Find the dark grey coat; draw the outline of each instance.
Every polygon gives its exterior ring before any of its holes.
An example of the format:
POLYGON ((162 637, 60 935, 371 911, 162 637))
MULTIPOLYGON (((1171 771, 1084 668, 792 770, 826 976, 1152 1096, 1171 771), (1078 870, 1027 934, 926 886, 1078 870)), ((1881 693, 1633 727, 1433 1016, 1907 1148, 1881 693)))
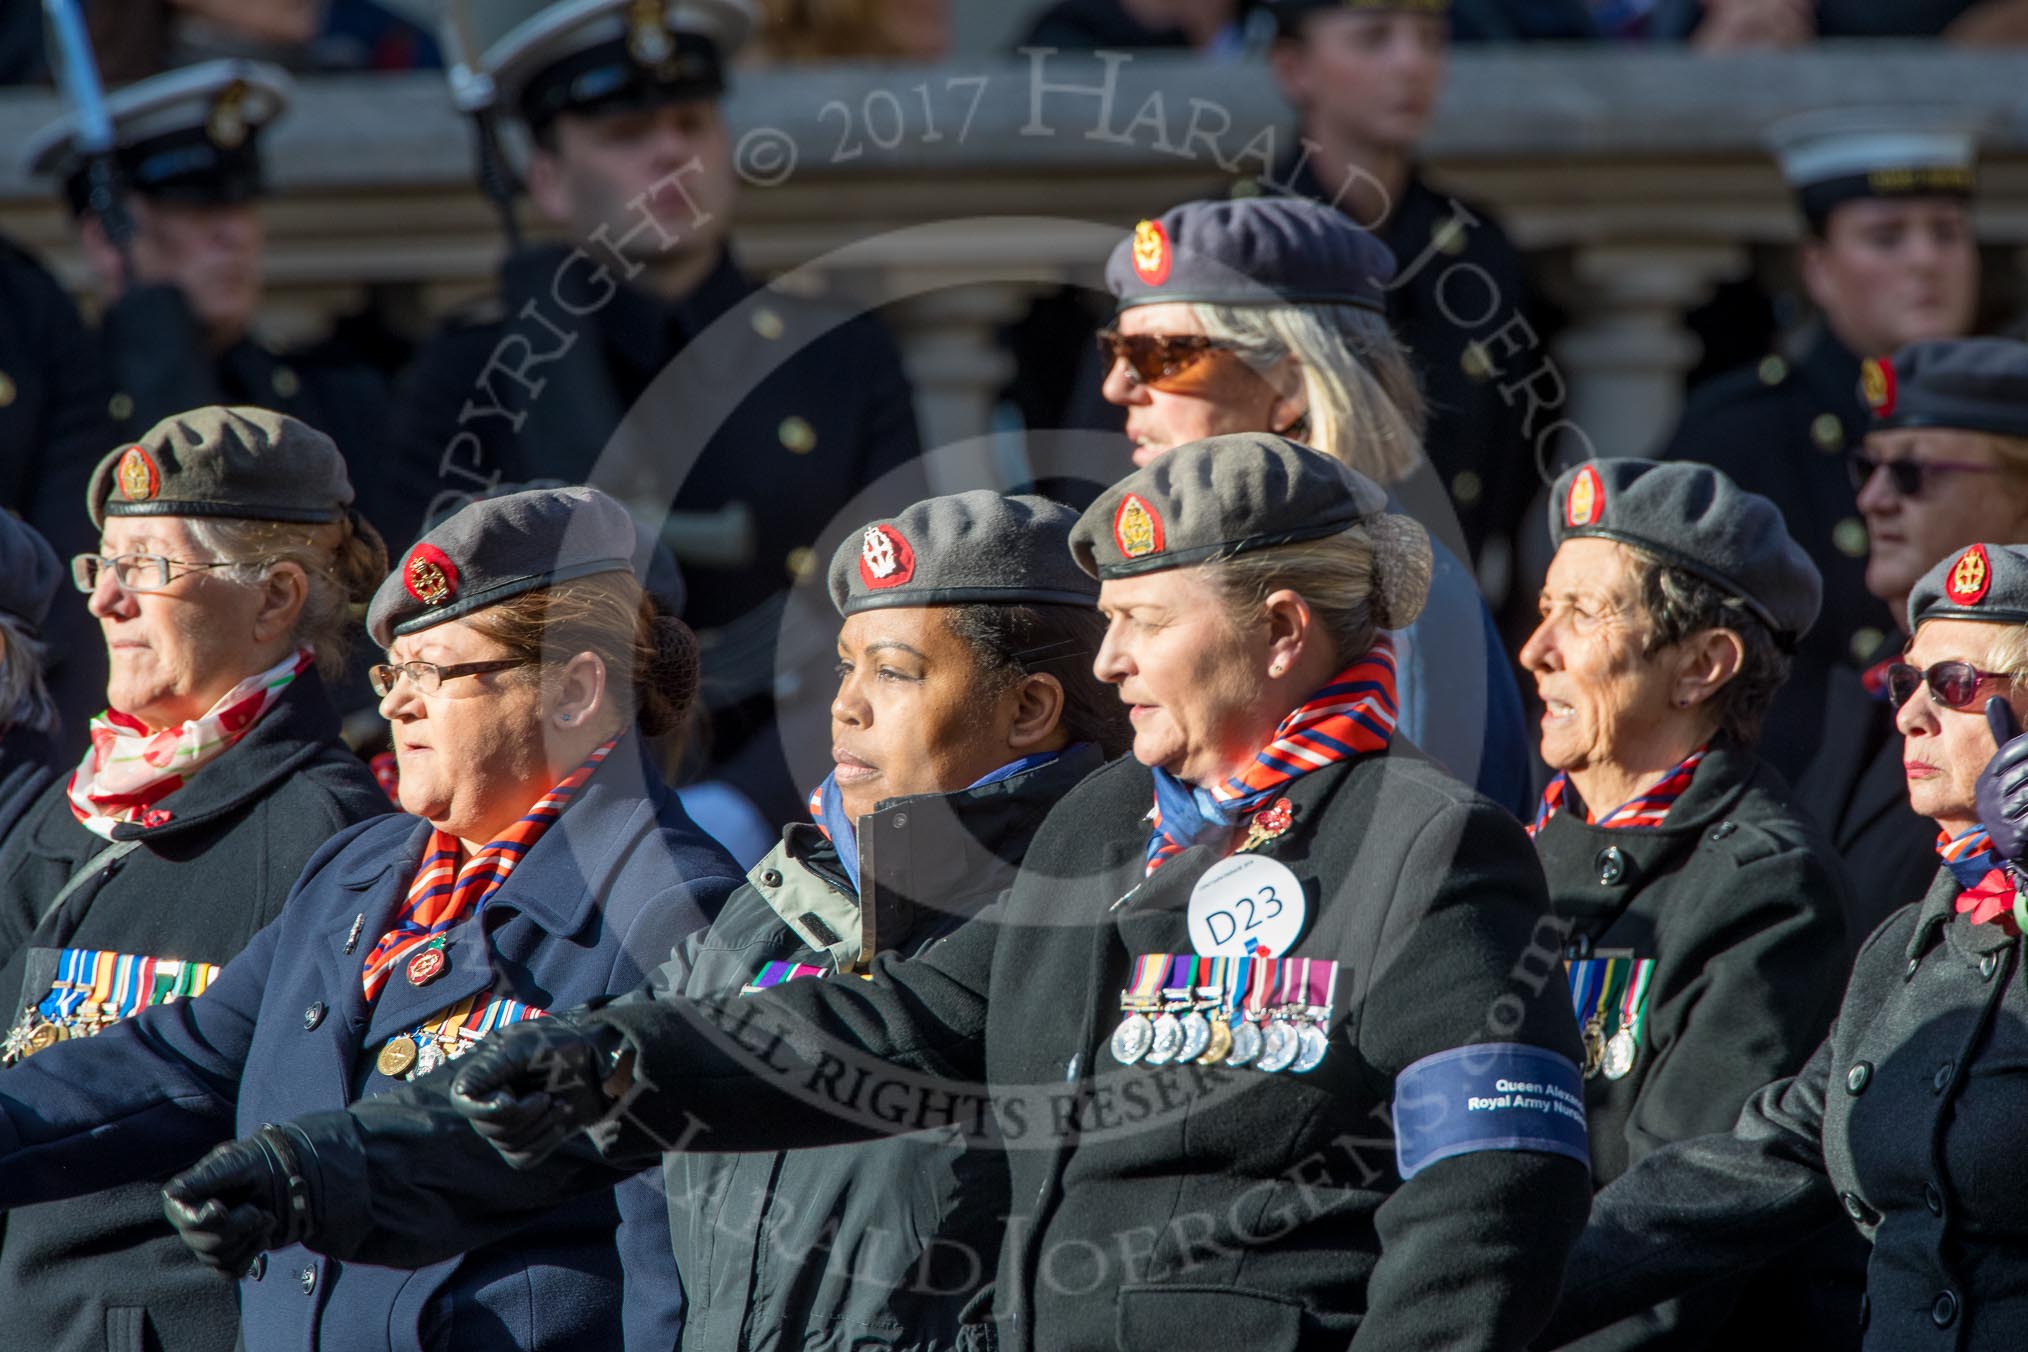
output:
POLYGON ((1564 1337, 1715 1279, 1766 1265, 1795 1263, 1834 1229, 1853 1227, 1872 1245, 1861 1317, 1866 1352, 1930 1349, 1983 1352, 2018 1349, 2028 1325, 2028 1173, 2019 1166, 2028 1145, 2028 999, 2021 942, 1996 925, 1972 925, 1954 912, 1959 886, 1941 869, 1924 901, 1894 915, 1864 945, 1832 1033, 1797 1076, 1770 1084, 1749 1101, 1730 1133, 1702 1137, 1656 1152, 1598 1195, 1591 1224, 1572 1259, 1553 1333, 1564 1337))
MULTIPOLYGON (((794 1346, 807 1349, 948 1348, 956 1345, 962 1308, 992 1274, 1008 1207, 1006 1161, 995 1146, 947 1123, 885 1141, 773 1154, 671 1154, 663 1164, 675 1253, 686 1300, 682 1347, 707 1352, 794 1346)), ((709 930, 687 941, 653 977, 655 998, 735 992, 769 961, 798 961, 829 967, 835 954, 849 971, 869 937, 877 950, 910 957, 926 951, 1012 882, 1015 867, 1050 809, 1103 761, 1089 745, 1020 776, 960 793, 893 799, 860 820, 861 890, 855 897, 831 845, 814 826, 799 822, 786 829, 783 845, 753 869, 709 930)))

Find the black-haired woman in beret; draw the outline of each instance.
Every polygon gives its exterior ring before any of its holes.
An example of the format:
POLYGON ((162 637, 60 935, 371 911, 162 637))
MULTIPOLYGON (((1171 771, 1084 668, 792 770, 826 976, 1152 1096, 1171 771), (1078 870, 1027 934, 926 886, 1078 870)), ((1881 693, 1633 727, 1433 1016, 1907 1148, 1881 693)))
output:
MULTIPOLYGON (((295 419, 256 408, 204 407, 161 421, 137 442, 110 450, 91 473, 83 509, 96 533, 96 551, 71 559, 73 580, 106 645, 109 667, 103 711, 72 733, 72 768, 26 807, 0 847, 0 1063, 10 1087, 34 1078, 30 1056, 116 1028, 145 1009, 198 995, 280 910, 291 882, 328 838, 389 809, 364 766, 344 748, 328 682, 344 670, 356 604, 365 603, 386 573, 385 546, 355 512, 347 465, 330 438, 295 419)), ((89 1204, 29 1205, 31 1193, 11 1194, 0 1230, 0 1345, 25 1349, 147 1345, 228 1352, 237 1328, 235 1295, 185 1254, 161 1216, 157 1188, 139 1183, 104 1191, 89 1204)), ((13 1163, 0 1171, 11 1183, 57 1178, 55 1170, 13 1163)))
MULTIPOLYGON (((792 823, 707 931, 691 938, 653 977, 654 995, 718 995, 796 980, 866 973, 877 956, 923 954, 1005 889, 1049 810, 1131 739, 1123 707, 1090 667, 1104 636, 1096 582, 1074 565, 1067 542, 1078 514, 1046 499, 978 490, 926 500, 847 536, 829 566, 829 590, 840 615, 837 689, 830 706, 830 773, 810 797, 812 822, 792 823)), ((1006 1166, 991 1135, 954 1119, 890 1141, 775 1153, 670 1153, 664 1173, 683 1295, 682 1346, 699 1349, 848 1346, 856 1339, 929 1349, 955 1346, 964 1308, 992 1274, 1008 1207, 1006 1166)))
POLYGON ((1129 707, 1134 751, 1069 792, 1041 824, 1009 889, 974 920, 914 957, 881 956, 866 975, 792 981, 732 999, 632 999, 511 1032, 454 1072, 449 1101, 508 1162, 431 1174, 412 1162, 418 1140, 443 1138, 442 1116, 391 1104, 292 1123, 318 1150, 288 1182, 301 1212, 276 1209, 273 1191, 239 1191, 228 1200, 321 1249, 374 1259, 472 1243, 546 1199, 597 1186, 670 1150, 778 1150, 877 1139, 945 1121, 990 1123, 1006 1144, 1012 1198, 990 1304, 1002 1348, 1243 1347, 1262 1349, 1524 1348, 1538 1329, 1590 1197, 1577 1046, 1538 867, 1521 826, 1396 738, 1392 629, 1415 618, 1428 587, 1429 543, 1371 481, 1285 438, 1246 433, 1177 448, 1100 496, 1070 535, 1109 626, 1093 667, 1129 707))
MULTIPOLYGON (((1566 471, 1551 492, 1549 531, 1556 549, 1540 595, 1540 623, 1519 654, 1542 700, 1541 756, 1554 772, 1530 826, 1560 925, 1572 1007, 1581 1027, 1594 1182, 1602 1187, 1662 1144, 1728 1127, 1751 1092, 1800 1066, 1823 1035, 1846 978, 1845 883, 1835 854, 1777 774, 1753 753, 1762 719, 1820 602, 1819 576, 1770 501, 1738 489, 1719 471, 1688 463, 1608 458, 1566 471)), ((1652 1345, 1665 1334, 1687 1344, 1725 1315, 1726 1301, 1714 1297, 1658 1310, 1589 1347, 1652 1345)))
POLYGON ((1968 1352, 2018 1348, 2028 1318, 2028 1178, 2017 1164, 2028 1144, 2028 984, 2024 984, 2022 931, 2028 913, 2011 860, 2021 856, 2022 803, 2006 769, 2021 757, 2003 758, 1981 804, 1981 777, 2028 707, 2028 550, 1989 542, 1954 551, 1917 582, 1909 601, 1910 644, 1889 673, 1911 805, 1937 825, 1940 866, 1926 895, 1893 914, 1863 944, 1831 1033, 1794 1077, 1773 1081, 1750 1099, 1730 1130, 1658 1149, 1600 1193, 1572 1267, 1554 1332, 1572 1336, 1638 1307, 1735 1273, 1805 1260, 1832 1227, 1854 1229, 1869 1247, 1864 1296, 1856 1312, 1866 1352, 1946 1346, 1968 1352))
MULTIPOLYGON (((265 875, 287 903, 196 999, 164 1003, 90 1037, 62 1039, 0 1076, 0 1207, 43 1201, 64 1215, 91 1215, 102 1187, 168 1178, 222 1141, 260 1131, 261 1154, 213 1161, 213 1181, 299 1156, 301 1139, 262 1125, 394 1090, 506 1027, 629 989, 710 916, 739 880, 736 865, 692 823, 645 759, 640 740, 680 721, 697 683, 695 640, 644 596, 633 567, 638 535, 624 507, 592 489, 523 491, 469 506, 424 536, 374 595, 367 627, 389 658, 370 673, 394 732, 405 813, 333 831, 294 878, 265 875)), ((255 1260, 220 1237, 232 1218, 195 1202, 169 1205, 174 1219, 217 1240, 200 1254, 222 1273, 192 1270, 226 1296, 224 1320, 162 1341, 168 1347, 356 1349, 447 1346, 502 1349, 619 1346, 630 1330, 663 1328, 679 1299, 659 1188, 629 1179, 615 1193, 535 1216, 523 1234, 417 1271, 344 1264, 289 1248, 255 1260)), ((42 1013, 76 1021, 106 970, 67 957, 42 1013)), ((170 974, 143 968, 134 979, 161 986, 170 974)))

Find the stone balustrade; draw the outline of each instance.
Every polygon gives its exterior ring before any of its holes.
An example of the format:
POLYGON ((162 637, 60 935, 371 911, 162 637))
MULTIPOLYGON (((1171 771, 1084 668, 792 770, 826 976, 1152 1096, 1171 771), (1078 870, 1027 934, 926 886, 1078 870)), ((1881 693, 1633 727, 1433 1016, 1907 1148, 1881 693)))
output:
MULTIPOLYGON (((1037 287, 1097 283, 1109 244, 1138 217, 1259 170, 1292 141, 1291 119, 1261 68, 1140 54, 1091 59, 1032 52, 1026 59, 928 68, 844 67, 743 76, 728 109, 743 178, 737 243, 749 266, 884 305, 905 343, 929 439, 953 444, 985 433, 1009 366, 993 335, 1037 287)), ((1952 106, 1986 127, 1978 231, 1988 247, 2016 264, 1988 281, 2010 309, 2028 244, 2028 136, 2018 55, 1956 52, 1932 46, 1826 44, 1807 53, 1711 59, 1684 52, 1589 48, 1459 52, 1427 153, 1436 179, 1498 212, 1572 319, 1552 353, 1567 417, 1603 449, 1639 450, 1669 422, 1697 348, 1679 318, 1718 282, 1779 258, 1800 223, 1762 144, 1767 126, 1786 114, 1837 105, 1952 106)), ((371 288, 419 327, 444 307, 485 288, 501 248, 498 222, 471 184, 471 140, 434 76, 305 81, 291 115, 269 137, 270 325, 280 334, 305 333, 371 288)), ((13 154, 0 164, 0 226, 80 281, 78 256, 52 193, 26 178, 13 154)), ((56 108, 45 92, 0 91, 0 146, 18 147, 56 108)))

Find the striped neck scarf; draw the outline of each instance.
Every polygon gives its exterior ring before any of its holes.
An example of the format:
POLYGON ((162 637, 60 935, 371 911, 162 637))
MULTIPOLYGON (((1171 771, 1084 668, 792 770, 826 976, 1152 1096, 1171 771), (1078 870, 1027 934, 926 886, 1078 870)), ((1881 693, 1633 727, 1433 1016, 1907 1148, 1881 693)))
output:
MULTIPOLYGON (((1690 785, 1698 766, 1709 751, 1709 743, 1693 751, 1652 786, 1611 811, 1596 817, 1587 812, 1586 823, 1605 828, 1654 828, 1663 825, 1669 811, 1690 785)), ((1567 773, 1558 773, 1546 787, 1535 820, 1526 828, 1531 837, 1537 835, 1574 797, 1567 773)))
POLYGON ((2014 876, 1994 849, 1988 831, 1981 825, 1954 837, 1940 831, 1936 849, 1961 889, 1955 904, 1958 913, 1967 915, 1971 923, 1998 923, 2011 934, 2020 934, 2023 916, 2014 876))
POLYGON ((183 786, 192 775, 235 745, 279 699, 285 690, 314 663, 314 653, 305 647, 269 669, 239 682, 200 717, 152 733, 139 719, 111 708, 91 719, 89 748, 67 784, 68 801, 78 822, 98 837, 110 840, 115 826, 132 821, 151 828, 170 822, 173 814, 154 805, 183 786))
POLYGON ((1396 665, 1392 640, 1381 634, 1371 648, 1281 721, 1269 742, 1240 773, 1210 786, 1190 786, 1159 767, 1152 772, 1155 786, 1152 833, 1146 849, 1146 873, 1150 875, 1170 859, 1196 843, 1228 847, 1239 818, 1274 796, 1307 772, 1361 755, 1385 751, 1391 742, 1397 718, 1396 665))
POLYGON ((554 823, 618 741, 616 736, 596 748, 587 759, 533 805, 525 815, 461 865, 462 849, 458 838, 438 828, 432 832, 394 928, 386 932, 367 954, 363 967, 363 983, 368 1002, 375 1000, 396 965, 476 913, 509 876, 516 865, 554 823))

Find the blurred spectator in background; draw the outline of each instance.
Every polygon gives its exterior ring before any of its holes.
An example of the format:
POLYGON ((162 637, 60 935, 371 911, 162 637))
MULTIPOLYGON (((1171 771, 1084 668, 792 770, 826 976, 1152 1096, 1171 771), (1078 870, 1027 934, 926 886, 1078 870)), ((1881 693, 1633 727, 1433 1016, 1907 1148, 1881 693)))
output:
MULTIPOLYGON (((785 762, 776 699, 826 686, 836 653, 783 628, 796 596, 821 605, 819 546, 835 515, 876 482, 901 505, 923 496, 913 401, 894 340, 874 316, 761 288, 740 267, 728 241, 741 192, 722 100, 726 70, 757 17, 749 0, 700 0, 678 7, 584 0, 538 9, 515 25, 499 0, 463 0, 462 24, 494 83, 501 113, 525 126, 533 145, 526 172, 529 201, 565 238, 528 245, 503 260, 498 294, 459 313, 421 349, 401 399, 394 460, 383 491, 393 510, 417 514, 505 484, 598 482, 622 493, 660 529, 689 585, 684 619, 697 631, 706 662, 702 698, 713 718, 703 757, 777 824, 801 812, 805 800, 785 762)), ((799 700, 798 713, 829 723, 821 701, 799 700)))
MULTIPOLYGON (((284 353, 264 340, 253 328, 263 295, 264 228, 257 203, 264 194, 260 134, 287 106, 290 79, 280 69, 253 62, 222 60, 165 73, 120 90, 108 98, 134 236, 128 249, 118 249, 89 205, 84 162, 75 152, 73 118, 67 114, 30 138, 26 154, 32 171, 61 183, 102 306, 97 365, 112 381, 107 410, 116 436, 131 439, 173 413, 198 405, 255 405, 291 415, 335 439, 368 480, 388 444, 390 391, 378 372, 329 343, 284 353)), ((66 726, 81 731, 102 702, 103 681, 77 681, 67 670, 58 692, 66 726)), ((74 504, 83 489, 90 458, 74 463, 64 500, 74 504)), ((371 703, 361 676, 340 711, 371 703)))
POLYGON ((951 41, 950 0, 762 0, 763 25, 754 59, 754 64, 862 60, 934 62, 948 55, 951 41))
POLYGON ((1980 265, 1970 219, 1975 138, 1951 125, 1915 126, 1907 115, 1844 111, 1790 119, 1773 132, 1784 175, 1797 193, 1807 229, 1797 257, 1804 286, 1819 315, 1788 353, 1775 353, 1696 390, 1665 451, 1669 457, 1714 463, 1742 486, 1773 499, 1825 578, 1825 614, 1801 650, 1797 673, 1771 719, 1763 753, 1792 779, 1814 751, 1814 704, 1806 704, 1810 670, 1865 663, 1897 625, 1886 607, 1865 585, 1868 538, 1843 458, 1866 424, 1867 410, 1860 397, 1860 363, 1867 357, 1887 357, 1909 342, 1964 335, 1974 324, 1980 265))
POLYGON ((1388 245, 1400 270, 1386 300, 1392 327, 1414 356, 1428 402, 1427 452, 1454 504, 1466 546, 1498 602, 1517 523, 1532 501, 1535 481, 1521 416, 1526 404, 1501 399, 1494 373, 1509 360, 1480 346, 1488 334, 1521 317, 1526 291, 1521 257, 1491 213, 1431 188, 1415 160, 1446 81, 1448 0, 1272 0, 1277 33, 1269 58, 1276 81, 1299 115, 1299 135, 1273 170, 1235 186, 1235 197, 1271 190, 1305 196, 1337 207, 1388 245), (1476 316, 1484 306, 1493 319, 1467 328, 1460 312, 1476 316), (1454 294, 1447 306, 1439 293, 1449 280, 1454 294), (1489 544, 1498 559, 1486 569, 1489 544))
MULTIPOLYGON (((26 519, 65 557, 96 548, 97 534, 77 510, 91 466, 113 445, 116 435, 106 409, 110 394, 95 341, 60 282, 23 249, 0 237, 0 510, 26 519)), ((82 606, 65 597, 51 612, 39 635, 48 650, 48 680, 79 738, 96 699, 103 702, 106 654, 99 627, 82 606)))
POLYGON ((1237 56, 1248 49, 1249 17, 1261 7, 1253 0, 1057 0, 1035 22, 1019 46, 1051 47, 1066 50, 1165 48, 1189 49, 1208 56, 1237 56))

